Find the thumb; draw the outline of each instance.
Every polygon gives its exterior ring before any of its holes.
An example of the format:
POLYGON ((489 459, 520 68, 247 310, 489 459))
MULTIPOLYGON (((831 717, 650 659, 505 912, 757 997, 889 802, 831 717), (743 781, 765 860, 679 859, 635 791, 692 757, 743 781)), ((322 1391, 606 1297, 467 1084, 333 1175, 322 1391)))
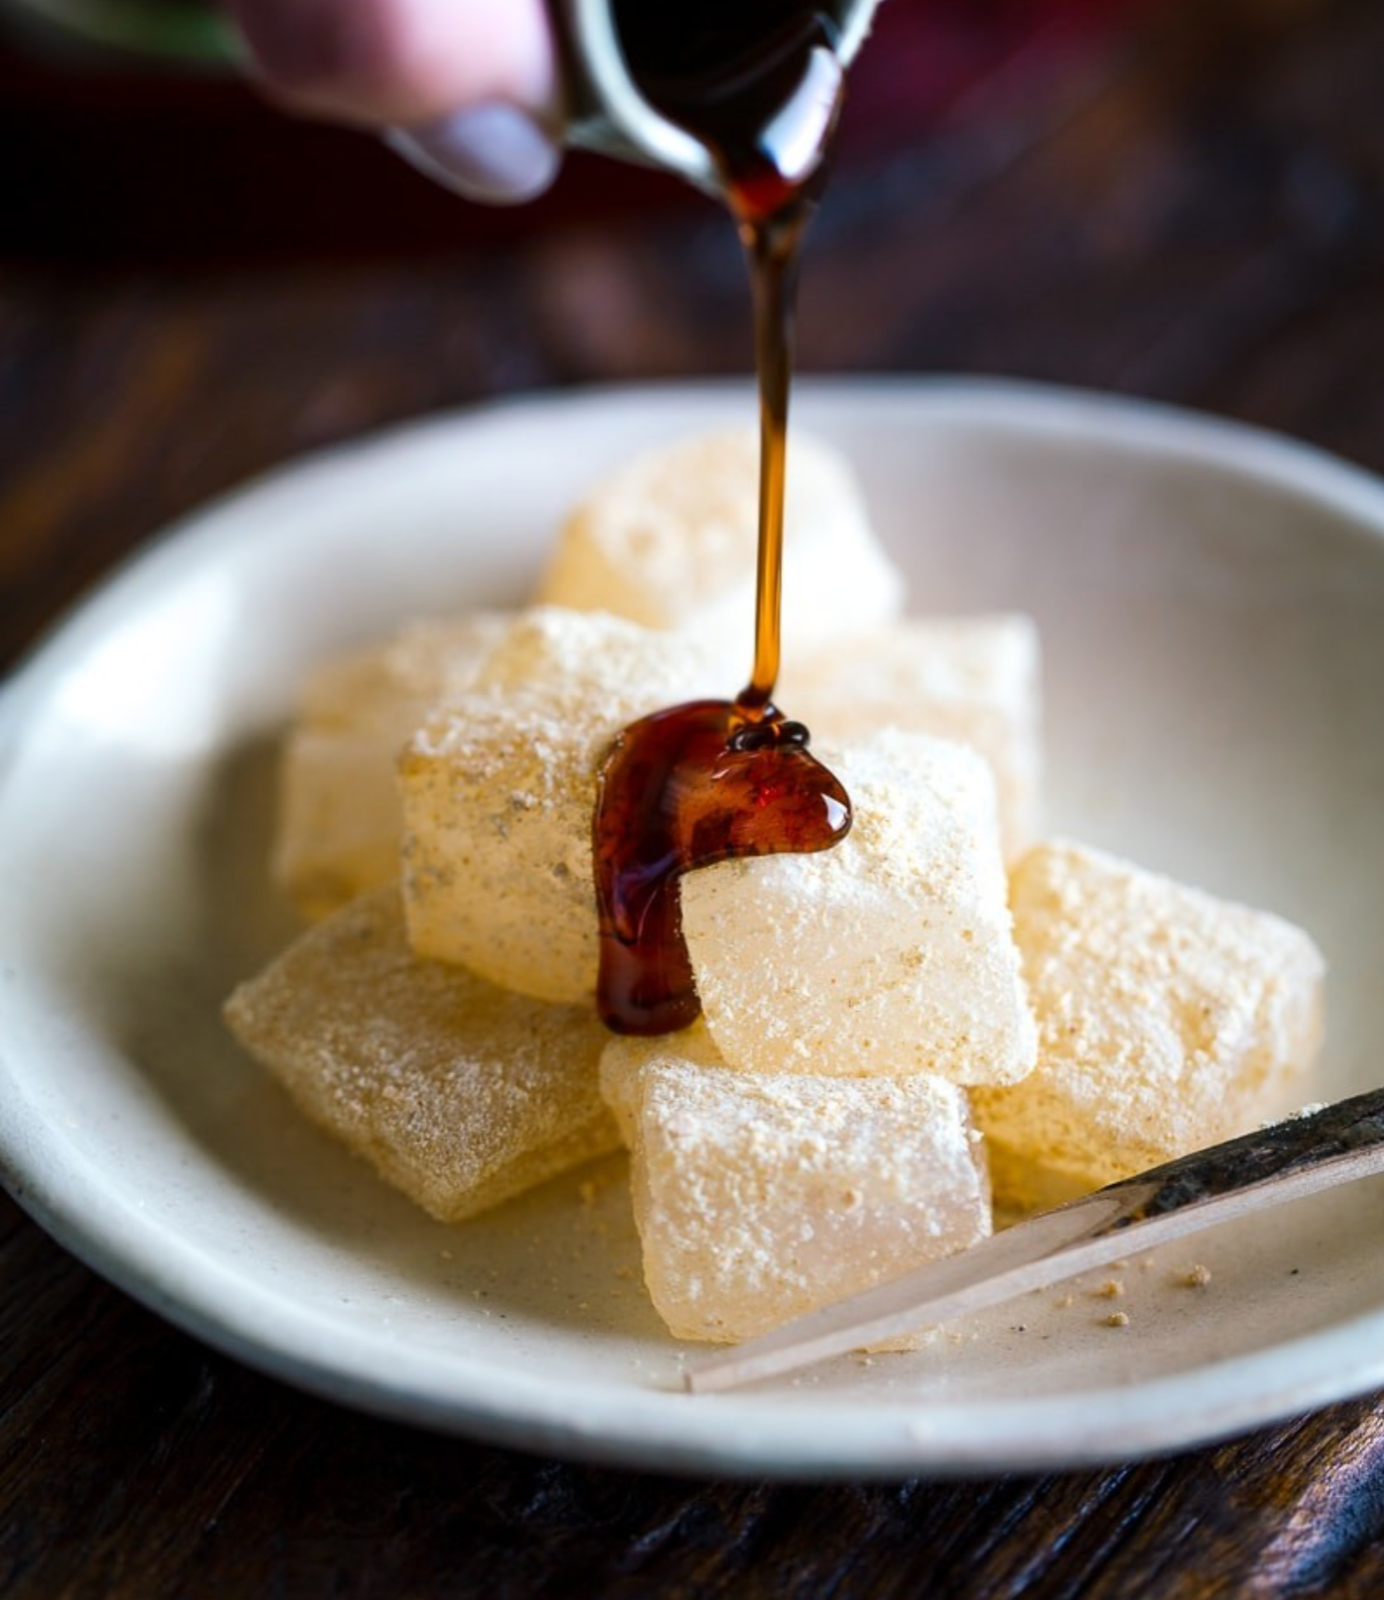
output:
POLYGON ((365 125, 425 125, 470 105, 499 101, 521 106, 539 119, 555 120, 559 73, 556 43, 542 0, 227 0, 249 49, 253 69, 270 95, 292 111, 365 125))

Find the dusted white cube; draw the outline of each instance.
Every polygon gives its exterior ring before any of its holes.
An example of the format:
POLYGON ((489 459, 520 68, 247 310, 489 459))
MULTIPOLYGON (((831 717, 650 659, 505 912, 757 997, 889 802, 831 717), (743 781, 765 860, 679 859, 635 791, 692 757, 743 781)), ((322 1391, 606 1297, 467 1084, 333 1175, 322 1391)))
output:
POLYGON ((1034 1205, 1071 1190, 1091 1189, 1244 1132, 1291 1109, 1318 1052, 1322 1031, 1323 958, 1307 934, 1277 916, 1220 900, 1103 853, 1060 841, 1030 851, 1012 876, 1015 925, 1039 1033, 1039 1064, 1032 1075, 1014 1088, 976 1093, 977 1118, 996 1147, 996 1175, 1008 1202, 1034 1205))
POLYGON ((261 974, 238 988, 226 1005, 227 1021, 244 1045, 279 1079, 306 1114, 367 1159, 385 1179, 443 1222, 456 1222, 619 1144, 616 1127, 599 1094, 597 1069, 605 1032, 586 1007, 545 1005, 499 989, 463 970, 417 959, 408 947, 396 888, 362 897, 303 935, 261 974))
POLYGON ((283 752, 272 867, 274 878, 306 916, 321 917, 364 890, 397 881, 403 822, 395 769, 400 750, 430 706, 469 687, 486 652, 505 633, 510 617, 499 612, 479 612, 468 616, 412 622, 387 643, 326 661, 307 678, 283 752))
POLYGON ((821 756, 850 794, 855 820, 844 843, 820 854, 775 856, 726 862, 690 873, 681 882, 682 921, 706 1022, 726 1062, 741 1070, 848 1075, 930 1073, 963 1084, 1016 1082, 1033 1067, 1035 1042, 1014 942, 999 844, 993 779, 981 757, 961 746, 892 730, 821 756))
POLYGON ((400 762, 405 819, 404 884, 410 939, 419 955, 466 965, 492 982, 550 1001, 589 1000, 594 993, 598 962, 598 929, 592 859, 592 827, 598 771, 613 738, 629 723, 662 707, 726 691, 707 652, 684 639, 604 615, 545 607, 524 613, 486 659, 473 692, 457 697, 423 722, 400 762))
POLYGON ((831 744, 861 738, 889 726, 968 744, 987 760, 996 782, 1002 843, 1006 859, 1013 859, 1036 840, 1038 829, 1041 763, 1040 641, 1033 619, 1020 615, 906 619, 786 661, 778 700, 793 716, 807 724, 816 740, 831 744))
MULTIPOLYGON (((564 606, 608 611, 653 628, 690 630, 748 667, 754 633, 758 528, 759 440, 752 430, 734 430, 689 440, 639 456, 599 483, 566 523, 540 588, 539 599, 564 606)), ((783 611, 785 652, 788 659, 823 640, 871 627, 900 613, 904 583, 872 530, 859 487, 845 458, 819 441, 794 431, 788 440, 783 611)))
POLYGON ((613 1039, 601 1059, 601 1085, 631 1150, 632 1194, 650 1297, 675 1337, 728 1342, 764 1333, 787 1320, 973 1244, 990 1232, 989 1190, 981 1146, 962 1091, 934 1077, 847 1079, 788 1073, 745 1074, 723 1066, 703 1026, 655 1039, 613 1039))

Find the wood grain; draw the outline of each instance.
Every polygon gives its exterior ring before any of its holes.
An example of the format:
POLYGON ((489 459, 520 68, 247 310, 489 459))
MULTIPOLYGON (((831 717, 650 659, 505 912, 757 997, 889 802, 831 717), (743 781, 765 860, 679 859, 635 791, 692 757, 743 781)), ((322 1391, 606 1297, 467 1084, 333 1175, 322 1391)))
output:
MULTIPOLYGON (((971 1482, 803 1487, 686 1481, 554 1463, 380 1423, 290 1391, 206 1350, 92 1278, 4 1200, 0 1212, 0 1594, 19 1600, 417 1596, 917 1597, 1372 1596, 1384 1593, 1384 1400, 1360 1399, 1211 1450, 1107 1471, 971 1482)), ((817 227, 805 284, 801 348, 808 369, 1001 372, 1156 397, 1266 424, 1384 470, 1384 10, 1371 0, 1204 0, 1151 6, 1114 44, 1055 38, 983 73, 929 134, 845 173, 817 227)), ((427 258, 187 269, 111 265, 92 238, 82 268, 0 268, 0 665, 12 663, 70 601, 156 527, 286 457, 442 406, 584 381, 746 371, 748 304, 734 242, 719 217, 693 209, 668 221, 567 222, 427 258)))

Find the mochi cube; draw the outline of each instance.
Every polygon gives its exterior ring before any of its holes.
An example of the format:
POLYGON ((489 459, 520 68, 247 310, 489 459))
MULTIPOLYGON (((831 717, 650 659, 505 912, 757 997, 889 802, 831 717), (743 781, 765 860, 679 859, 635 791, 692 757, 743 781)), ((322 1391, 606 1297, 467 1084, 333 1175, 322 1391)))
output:
MULTIPOLYGON (((541 585, 539 599, 580 609, 603 609, 656 629, 687 629, 748 664, 754 626, 758 529, 759 446, 757 433, 737 430, 685 441, 638 457, 602 481, 567 521, 541 585)), ((904 584, 871 529, 859 488, 845 459, 822 443, 794 432, 788 445, 783 610, 785 653, 790 656, 822 639, 865 629, 900 614, 904 584)))
POLYGON ((706 1023, 729 1065, 748 1071, 893 1076, 923 1072, 963 1084, 1016 1082, 1034 1066, 1035 1039, 1013 938, 1000 852, 993 780, 983 760, 968 748, 918 735, 888 730, 821 758, 842 780, 853 802, 853 828, 842 844, 821 854, 774 856, 726 862, 690 873, 681 880, 682 921, 706 1023))
POLYGON ((1039 1033, 1039 1063, 1033 1074, 1017 1087, 976 1092, 976 1117, 995 1146, 997 1183, 1009 1203, 1029 1205, 1108 1183, 1256 1127, 1288 1111, 1316 1055, 1322 1032, 1323 958, 1307 934, 1275 916, 1219 900, 1094 850, 1059 841, 1037 847, 1024 858, 1011 879, 1016 931, 1039 1033))
POLYGON ((741 1074, 723 1066, 703 1025, 657 1039, 613 1039, 602 1056, 601 1083, 631 1151, 632 1194, 650 1296, 675 1337, 730 1342, 759 1334, 797 1316, 968 1246, 990 1233, 989 1187, 980 1143, 962 1090, 932 1076, 832 1078, 796 1073, 741 1074))
POLYGON ((421 956, 464 964, 495 983, 550 1002, 591 999, 598 968, 598 928, 592 862, 592 825, 598 769, 615 735, 628 723, 662 707, 725 690, 709 654, 686 640, 601 614, 546 607, 524 613, 486 659, 472 692, 457 697, 425 719, 399 764, 405 820, 404 885, 410 940, 421 956))
POLYGON ((260 975, 237 988, 226 1005, 226 1018, 239 1039, 278 1078, 307 1115, 372 1163, 379 1173, 442 1222, 457 1222, 618 1144, 617 1129, 598 1092, 598 1064, 605 1032, 587 1008, 543 1004, 498 989, 462 969, 418 960, 408 948, 397 888, 365 895, 306 933, 260 975))
POLYGON ((285 743, 280 774, 280 797, 272 865, 274 878, 306 916, 321 917, 362 891, 398 880, 402 815, 394 772, 399 752, 430 705, 469 686, 485 653, 505 632, 510 618, 498 612, 479 612, 465 617, 412 622, 388 643, 326 661, 311 674, 301 692, 298 718, 285 743))
POLYGON ((806 723, 815 738, 829 744, 861 738, 887 726, 967 743, 986 759, 996 780, 1002 845, 1006 859, 1015 859, 1037 836, 1041 758, 1038 631, 1030 618, 1020 615, 901 620, 815 651, 800 661, 788 659, 777 700, 794 717, 806 723))

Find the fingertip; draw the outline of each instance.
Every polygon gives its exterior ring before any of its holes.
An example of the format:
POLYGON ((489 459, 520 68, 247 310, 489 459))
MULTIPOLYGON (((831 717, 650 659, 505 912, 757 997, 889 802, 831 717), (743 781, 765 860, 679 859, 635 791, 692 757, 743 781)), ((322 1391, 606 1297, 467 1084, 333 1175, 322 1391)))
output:
POLYGON ((522 204, 548 189, 562 164, 558 144, 535 119, 518 106, 504 102, 486 102, 423 125, 388 130, 385 143, 419 171, 467 199, 492 204, 522 204))

